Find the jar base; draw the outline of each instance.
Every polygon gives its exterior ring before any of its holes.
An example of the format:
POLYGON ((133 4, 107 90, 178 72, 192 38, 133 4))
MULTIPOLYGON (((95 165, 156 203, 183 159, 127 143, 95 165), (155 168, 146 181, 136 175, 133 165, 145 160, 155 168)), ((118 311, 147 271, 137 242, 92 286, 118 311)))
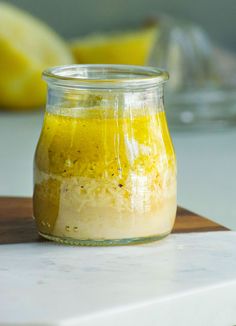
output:
POLYGON ((140 237, 121 239, 115 239, 93 240, 84 240, 74 239, 66 237, 62 237, 51 235, 46 234, 39 232, 39 235, 49 240, 62 244, 74 246, 120 246, 129 245, 142 244, 156 241, 160 240, 164 238, 170 234, 170 232, 164 234, 145 237, 140 237))

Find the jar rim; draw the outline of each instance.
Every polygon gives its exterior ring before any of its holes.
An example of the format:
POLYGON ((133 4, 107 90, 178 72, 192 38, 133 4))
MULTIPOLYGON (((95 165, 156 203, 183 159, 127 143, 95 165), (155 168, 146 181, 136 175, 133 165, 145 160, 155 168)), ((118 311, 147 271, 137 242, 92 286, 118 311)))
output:
POLYGON ((129 65, 103 64, 74 64, 72 65, 66 65, 51 67, 47 69, 43 72, 43 79, 49 83, 53 83, 54 85, 68 87, 76 88, 80 87, 85 88, 106 88, 114 89, 121 88, 135 88, 156 86, 163 83, 169 79, 169 75, 167 71, 161 69, 156 67, 147 66, 129 65))

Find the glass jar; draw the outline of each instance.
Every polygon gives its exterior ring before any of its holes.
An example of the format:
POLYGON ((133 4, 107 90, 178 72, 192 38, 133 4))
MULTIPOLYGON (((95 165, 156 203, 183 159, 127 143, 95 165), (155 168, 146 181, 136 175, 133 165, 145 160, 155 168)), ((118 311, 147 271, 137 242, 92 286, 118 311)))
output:
POLYGON ((48 82, 48 99, 42 131, 35 154, 34 169, 34 186, 33 205, 34 215, 40 235, 51 240, 74 245, 115 245, 137 243, 161 239, 172 231, 176 213, 176 160, 165 117, 163 101, 163 86, 168 77, 167 73, 157 68, 120 65, 73 65, 50 68, 43 73, 43 78, 48 82))

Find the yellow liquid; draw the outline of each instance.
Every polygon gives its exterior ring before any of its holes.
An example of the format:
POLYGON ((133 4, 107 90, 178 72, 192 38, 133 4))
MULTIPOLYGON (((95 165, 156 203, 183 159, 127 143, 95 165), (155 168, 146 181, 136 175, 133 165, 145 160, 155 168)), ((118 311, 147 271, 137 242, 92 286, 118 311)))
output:
POLYGON ((98 109, 86 109, 72 116, 72 112, 60 112, 56 114, 46 113, 44 125, 36 152, 35 161, 34 215, 40 232, 45 235, 82 240, 124 239, 168 234, 171 230, 174 222, 176 210, 176 172, 174 152, 167 126, 164 112, 145 114, 136 113, 122 117, 107 113, 98 109))

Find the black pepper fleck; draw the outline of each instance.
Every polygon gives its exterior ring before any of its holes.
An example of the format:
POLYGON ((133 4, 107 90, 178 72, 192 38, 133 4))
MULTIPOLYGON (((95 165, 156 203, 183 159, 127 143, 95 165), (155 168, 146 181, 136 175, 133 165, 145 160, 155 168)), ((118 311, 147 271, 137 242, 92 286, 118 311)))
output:
POLYGON ((122 184, 117 185, 121 188, 122 186, 123 188, 123 184, 122 184))

